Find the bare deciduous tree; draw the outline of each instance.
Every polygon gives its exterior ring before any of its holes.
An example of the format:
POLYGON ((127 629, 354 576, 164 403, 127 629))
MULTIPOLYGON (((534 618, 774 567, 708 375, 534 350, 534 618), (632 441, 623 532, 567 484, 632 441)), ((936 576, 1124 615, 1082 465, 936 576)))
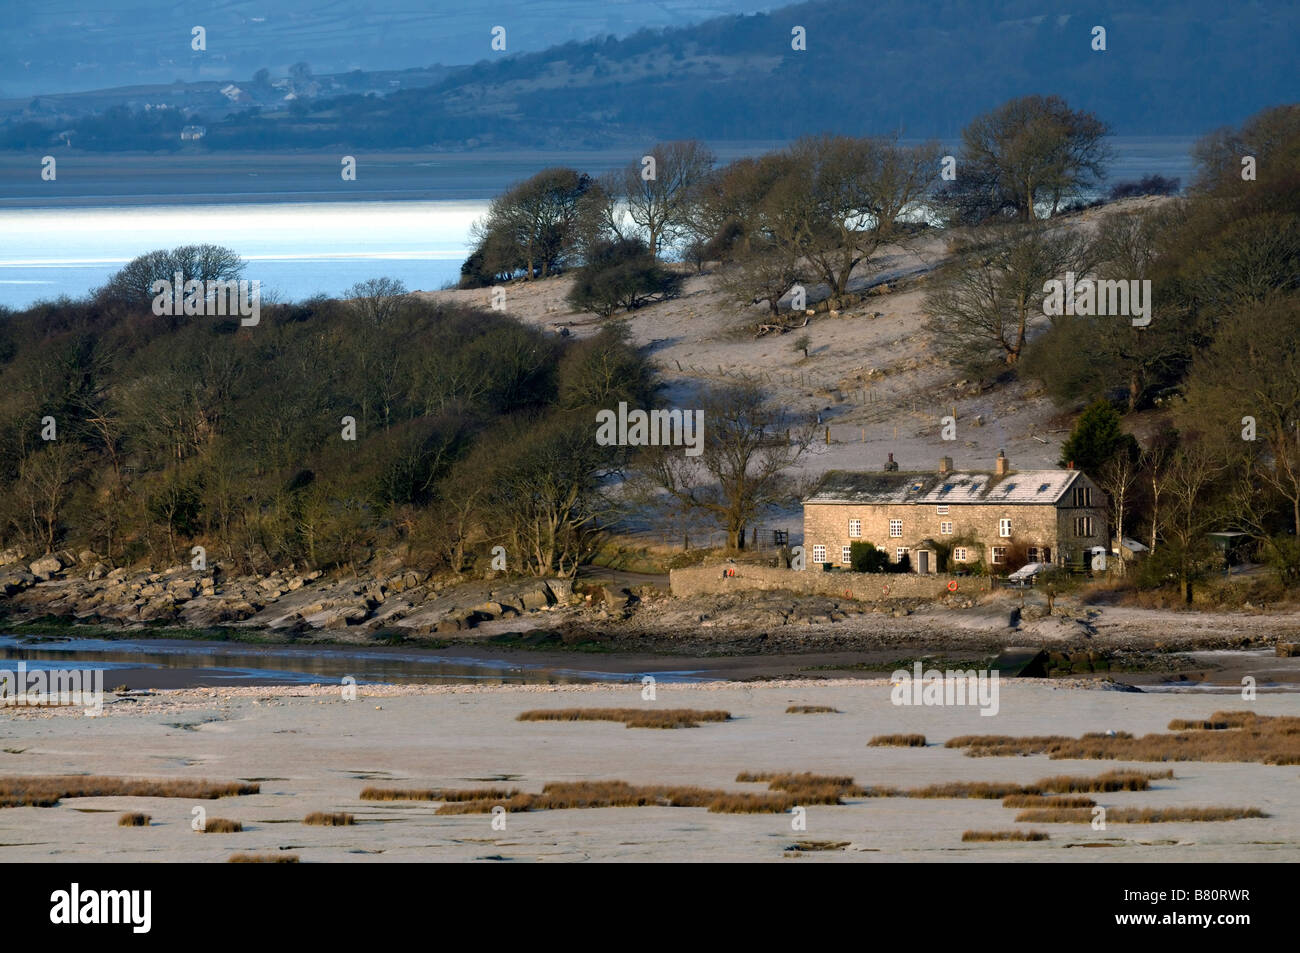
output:
POLYGON ((643 467, 650 479, 688 509, 706 514, 726 531, 729 549, 743 548, 746 530, 769 505, 788 502, 791 484, 786 474, 812 443, 816 425, 784 409, 771 405, 755 384, 719 388, 702 395, 705 433, 701 455, 694 457, 686 456, 680 447, 661 447, 647 457, 643 467))
POLYGON ((1072 191, 1094 184, 1102 179, 1110 153, 1106 141, 1108 126, 1091 113, 1071 109, 1061 97, 1033 95, 1014 99, 973 120, 964 130, 956 180, 942 191, 956 219, 970 224, 1009 214, 1026 223, 1039 217, 1035 206, 1049 205, 1049 217, 1057 212, 1063 199, 1072 191))
POLYGON ((386 277, 379 277, 356 283, 345 292, 345 296, 353 310, 367 322, 373 326, 381 325, 390 319, 397 311, 408 292, 402 280, 386 277))
POLYGON ((81 454, 80 449, 69 442, 51 441, 34 450, 21 461, 16 489, 20 497, 21 509, 27 519, 26 525, 21 528, 25 537, 48 553, 54 549, 59 534, 60 518, 68 497, 77 462, 81 454))
POLYGON ((1089 242, 1078 233, 1053 230, 1041 225, 1013 226, 985 232, 958 249, 955 258, 939 272, 923 306, 930 319, 928 326, 943 351, 961 362, 974 364, 999 358, 1004 365, 1015 366, 1023 353, 1031 323, 1043 317, 1044 283, 1069 271, 1082 275, 1089 270, 1089 242))
MULTIPOLYGON (((642 159, 628 165, 609 180, 613 187, 611 191, 625 213, 644 237, 652 257, 657 259, 665 246, 683 235, 690 220, 695 188, 711 170, 715 161, 715 155, 697 140, 687 140, 657 144, 647 155, 654 162, 651 170, 642 159)), ((618 214, 612 207, 611 214, 618 214)))

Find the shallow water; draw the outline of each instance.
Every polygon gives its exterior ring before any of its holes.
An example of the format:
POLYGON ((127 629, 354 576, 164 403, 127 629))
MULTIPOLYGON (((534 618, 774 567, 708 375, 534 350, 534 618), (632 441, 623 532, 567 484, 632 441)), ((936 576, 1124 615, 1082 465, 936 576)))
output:
POLYGON ((639 683, 643 675, 652 675, 659 682, 694 682, 714 679, 697 671, 591 671, 541 662, 523 662, 458 651, 451 653, 380 647, 372 648, 272 646, 181 640, 116 640, 89 638, 40 638, 0 636, 0 670, 15 670, 21 660, 27 669, 104 670, 106 688, 124 682, 133 688, 233 684, 297 684, 328 683, 351 675, 358 683, 513 684, 639 683))

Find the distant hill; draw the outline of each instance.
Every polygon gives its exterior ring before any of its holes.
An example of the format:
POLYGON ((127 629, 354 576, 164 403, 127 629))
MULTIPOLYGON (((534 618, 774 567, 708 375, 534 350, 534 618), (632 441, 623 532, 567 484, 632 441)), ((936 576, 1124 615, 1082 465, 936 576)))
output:
MULTIPOLYGON (((320 148, 588 148, 682 137, 727 140, 785 139, 816 131, 952 137, 975 115, 1015 95, 1055 93, 1111 122, 1119 134, 1196 134, 1294 98, 1294 37, 1300 33, 1300 5, 1285 3, 1220 4, 1206 0, 1154 0, 1133 11, 1128 3, 1103 0, 1077 13, 1047 13, 1039 1, 957 0, 918 4, 911 0, 816 0, 766 14, 721 17, 687 27, 640 31, 630 36, 567 43, 543 51, 483 60, 429 85, 386 93, 328 95, 231 113, 223 108, 210 117, 204 147, 214 150, 320 148), (798 25, 806 30, 807 51, 791 49, 791 30, 798 25), (1106 50, 1092 50, 1093 26, 1106 27, 1106 50)), ((0 130, 0 145, 32 147, 30 115, 23 145, 12 134, 18 118, 0 130)), ((142 148, 152 134, 146 131, 119 148, 142 148)), ((171 130, 157 132, 159 147, 171 146, 171 130)), ((113 149, 112 138, 101 135, 93 148, 113 149)))
POLYGON ((487 3, 450 0, 367 0, 363 3, 311 0, 67 0, 57 3, 6 3, 0 23, 0 99, 132 85, 245 79, 264 67, 281 76, 296 62, 307 61, 318 74, 434 65, 466 65, 488 54, 491 26, 506 25, 509 51, 537 51, 569 40, 700 21, 718 15, 775 8, 780 0, 504 0, 487 3), (191 29, 200 24, 207 30, 207 50, 191 51, 191 29))

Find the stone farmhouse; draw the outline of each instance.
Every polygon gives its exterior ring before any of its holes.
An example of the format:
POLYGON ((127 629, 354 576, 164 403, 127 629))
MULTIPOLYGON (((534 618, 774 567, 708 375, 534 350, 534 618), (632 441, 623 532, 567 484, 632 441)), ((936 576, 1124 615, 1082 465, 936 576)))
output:
POLYGON ((1001 450, 993 471, 954 471, 951 457, 942 458, 938 471, 901 472, 891 453, 882 472, 830 471, 815 491, 803 501, 805 557, 810 570, 849 566, 852 542, 870 542, 896 562, 908 554, 913 571, 923 574, 956 570, 982 562, 989 571, 998 572, 1036 561, 1060 566, 1077 565, 1098 549, 1109 551, 1106 495, 1082 472, 1072 468, 1014 471, 1001 450))

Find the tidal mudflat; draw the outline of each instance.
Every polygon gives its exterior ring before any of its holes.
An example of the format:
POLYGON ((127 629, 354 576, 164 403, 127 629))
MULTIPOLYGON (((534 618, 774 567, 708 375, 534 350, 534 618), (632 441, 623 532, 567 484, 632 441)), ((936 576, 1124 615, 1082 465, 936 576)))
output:
POLYGON ((966 735, 1020 736, 1167 733, 1174 719, 1200 721, 1217 711, 1251 711, 1257 716, 1300 717, 1300 695, 1260 694, 1256 699, 1137 693, 1082 687, 1082 683, 1003 682, 996 716, 980 715, 980 708, 894 705, 888 680, 657 685, 654 701, 643 699, 641 685, 361 686, 349 702, 337 686, 207 688, 110 697, 101 716, 89 718, 76 709, 7 709, 0 713, 0 778, 73 775, 253 783, 258 792, 211 800, 130 796, 63 797, 51 806, 0 807, 0 860, 225 861, 234 853, 293 853, 304 862, 339 860, 398 861, 771 861, 775 862, 1033 860, 1039 861, 1300 861, 1300 764, 1054 759, 1045 754, 976 756, 944 742, 966 735), (449 813, 438 800, 374 800, 360 797, 364 788, 540 793, 544 790, 593 791, 585 782, 620 782, 644 788, 702 788, 740 795, 763 796, 769 785, 739 777, 804 772, 851 782, 839 804, 809 802, 799 830, 792 812, 727 813, 701 807, 661 805, 449 813), (729 712, 730 718, 666 731, 598 720, 517 720, 522 712, 548 708, 692 709, 729 712), (1143 790, 1089 790, 1045 815, 1033 792, 1048 778, 1086 778, 1129 769, 1153 776, 1143 790), (861 795, 860 789, 906 791, 978 781, 1025 792, 1013 798, 861 795), (1224 820, 1143 822, 1141 810, 1233 809, 1264 814, 1224 820), (195 806, 243 828, 237 832, 197 836, 191 825, 195 806), (926 745, 869 745, 873 737, 924 734, 926 745), (351 825, 304 824, 313 812, 352 815, 351 825), (1094 830, 1088 798, 1118 819, 1094 830), (119 826, 118 817, 133 811, 150 816, 146 825, 119 826), (1039 809, 1032 821, 1016 821, 1027 803, 1039 809), (792 705, 834 709, 816 714, 790 712, 792 705), (1022 839, 1013 831, 1046 833, 1046 839, 1022 839))

